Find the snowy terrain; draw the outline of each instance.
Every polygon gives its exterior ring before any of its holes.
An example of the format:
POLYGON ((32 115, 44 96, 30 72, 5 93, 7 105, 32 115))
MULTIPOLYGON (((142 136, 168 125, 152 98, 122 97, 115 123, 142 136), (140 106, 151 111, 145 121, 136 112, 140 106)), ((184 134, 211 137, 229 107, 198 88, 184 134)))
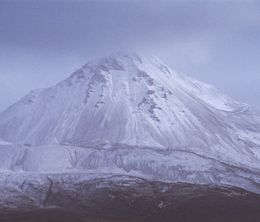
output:
POLYGON ((48 175, 64 175, 62 181, 66 184, 67 178, 75 176, 74 180, 92 177, 101 177, 105 175, 122 175, 142 177, 148 179, 175 182, 181 182, 238 186, 260 194, 260 110, 238 102, 226 96, 213 87, 173 71, 156 58, 152 57, 141 57, 134 54, 128 55, 118 54, 89 62, 65 80, 52 87, 33 91, 29 94, 0 114, 0 153, 1 187, 17 189, 23 184, 23 178, 31 177, 44 183, 48 180, 48 175))
POLYGON ((11 143, 10 142, 6 142, 6 141, 0 139, 0 145, 11 145, 11 143))

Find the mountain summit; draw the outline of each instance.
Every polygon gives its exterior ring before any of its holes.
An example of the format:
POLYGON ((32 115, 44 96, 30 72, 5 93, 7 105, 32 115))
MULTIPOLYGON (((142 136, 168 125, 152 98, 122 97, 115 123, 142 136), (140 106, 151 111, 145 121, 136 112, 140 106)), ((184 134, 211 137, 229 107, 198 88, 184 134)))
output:
POLYGON ((216 183, 237 185, 260 192, 257 187, 260 170, 260 114, 259 110, 237 102, 221 93, 216 88, 173 71, 155 57, 144 57, 134 54, 118 54, 89 62, 65 80, 52 87, 33 91, 16 103, 0 114, 0 138, 14 144, 20 144, 20 148, 12 148, 20 152, 4 166, 12 165, 11 169, 21 169, 29 172, 32 166, 40 171, 63 169, 62 171, 70 169, 83 170, 105 168, 114 169, 127 174, 151 176, 164 180, 207 183, 216 183), (44 154, 48 162, 35 163, 44 154))
POLYGON ((80 146, 99 145, 103 143, 143 146, 173 148, 184 147, 189 145, 203 147, 209 144, 219 144, 225 140, 231 140, 228 130, 235 127, 226 120, 235 113, 240 113, 248 109, 245 105, 237 103, 210 86, 176 73, 155 58, 143 58, 137 55, 124 55, 119 54, 90 62, 72 74, 69 78, 50 88, 33 91, 0 115, 0 135, 7 141, 37 145, 58 143, 59 144, 68 144, 80 146))

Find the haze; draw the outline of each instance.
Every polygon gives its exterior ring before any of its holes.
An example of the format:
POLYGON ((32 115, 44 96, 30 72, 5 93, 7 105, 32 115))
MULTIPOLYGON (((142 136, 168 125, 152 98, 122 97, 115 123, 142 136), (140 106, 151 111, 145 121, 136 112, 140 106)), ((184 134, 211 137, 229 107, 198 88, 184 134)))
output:
POLYGON ((15 0, 11 1, 0 0, 0 111, 16 101, 32 89, 50 86, 65 78, 78 68, 91 59, 110 54, 116 51, 134 51, 158 56, 168 65, 174 69, 211 84, 236 99, 260 107, 260 64, 259 60, 260 44, 260 1, 215 1, 211 0, 205 1, 133 1, 106 0, 92 1, 43 1, 37 0, 25 1, 15 0))

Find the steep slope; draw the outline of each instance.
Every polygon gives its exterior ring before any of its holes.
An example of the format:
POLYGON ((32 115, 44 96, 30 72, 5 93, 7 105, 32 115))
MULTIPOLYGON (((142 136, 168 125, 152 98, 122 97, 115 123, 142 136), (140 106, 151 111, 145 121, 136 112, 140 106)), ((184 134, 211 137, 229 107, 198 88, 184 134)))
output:
POLYGON ((65 80, 50 88, 33 91, 29 94, 0 114, 0 138, 17 145, 0 146, 1 169, 6 171, 37 172, 45 173, 84 172, 93 171, 98 174, 102 172, 136 175, 162 180, 181 181, 195 183, 210 183, 235 185, 259 192, 260 158, 260 110, 237 102, 224 95, 213 87, 172 71, 160 61, 153 57, 141 57, 135 54, 129 55, 118 54, 87 63, 65 80))

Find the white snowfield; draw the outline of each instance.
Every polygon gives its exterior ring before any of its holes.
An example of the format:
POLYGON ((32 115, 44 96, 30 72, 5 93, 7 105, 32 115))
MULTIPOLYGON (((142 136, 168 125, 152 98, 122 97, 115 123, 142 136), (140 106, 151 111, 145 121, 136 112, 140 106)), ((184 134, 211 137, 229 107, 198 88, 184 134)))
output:
MULTIPOLYGON (((152 57, 141 57, 135 54, 128 55, 118 54, 88 63, 65 80, 52 87, 33 91, 29 94, 0 114, 0 148, 1 187, 19 186, 19 178, 23 178, 27 175, 42 178, 42 175, 74 175, 78 174, 102 176, 107 174, 139 176, 156 180, 209 184, 229 185, 241 187, 254 192, 260 193, 260 110, 235 101, 221 93, 216 88, 173 71, 156 58, 152 57)), ((66 176, 64 176, 63 182, 66 183, 66 176)))
POLYGON ((6 142, 6 141, 0 139, 0 145, 11 145, 11 143, 10 142, 6 142))

